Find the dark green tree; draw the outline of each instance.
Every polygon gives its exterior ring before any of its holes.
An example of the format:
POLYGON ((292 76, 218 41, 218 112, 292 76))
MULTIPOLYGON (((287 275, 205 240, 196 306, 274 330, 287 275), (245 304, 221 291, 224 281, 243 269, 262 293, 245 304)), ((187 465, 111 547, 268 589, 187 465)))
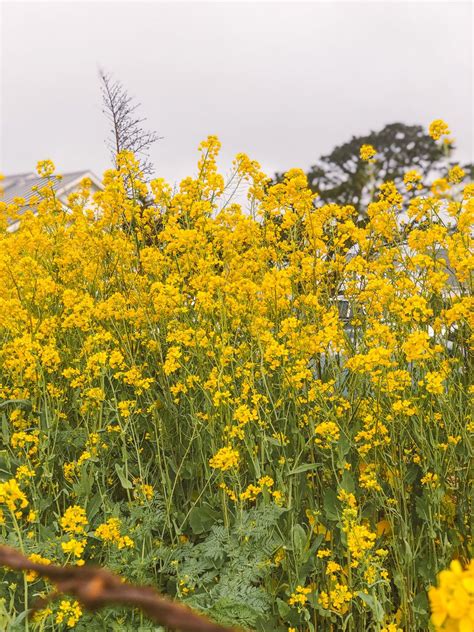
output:
POLYGON ((371 132, 365 136, 354 137, 349 141, 337 147, 329 154, 320 158, 310 169, 307 175, 311 188, 319 194, 321 200, 325 203, 351 204, 361 213, 371 199, 375 188, 384 181, 392 180, 399 185, 407 170, 416 169, 421 172, 425 183, 439 176, 441 168, 447 163, 449 155, 447 148, 434 141, 421 126, 394 123, 385 126, 382 130, 371 132), (376 162, 372 164, 362 161, 359 156, 360 147, 364 144, 373 145, 377 151, 376 162))

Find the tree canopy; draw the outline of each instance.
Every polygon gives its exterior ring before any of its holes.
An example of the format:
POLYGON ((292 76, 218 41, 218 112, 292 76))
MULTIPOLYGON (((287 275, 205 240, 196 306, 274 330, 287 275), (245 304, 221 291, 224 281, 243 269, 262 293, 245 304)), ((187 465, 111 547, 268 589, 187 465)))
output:
POLYGON ((426 132, 422 126, 399 123, 387 124, 381 131, 373 131, 364 136, 353 136, 351 140, 336 147, 327 155, 321 157, 310 169, 307 175, 311 188, 318 193, 323 202, 329 203, 350 204, 360 211, 370 200, 375 187, 385 181, 392 180, 397 184, 401 182, 406 171, 415 168, 425 175, 425 185, 449 156, 452 146, 437 144, 426 132), (361 145, 372 145, 376 150, 376 165, 362 161, 359 156, 361 145))

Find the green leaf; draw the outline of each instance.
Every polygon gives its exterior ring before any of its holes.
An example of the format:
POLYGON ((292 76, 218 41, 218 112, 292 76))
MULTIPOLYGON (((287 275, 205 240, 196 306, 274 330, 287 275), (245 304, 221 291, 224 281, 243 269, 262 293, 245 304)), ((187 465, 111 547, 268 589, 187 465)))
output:
POLYGON ((343 461, 345 456, 349 453, 351 447, 351 443, 343 436, 341 436, 337 444, 337 448, 339 459, 339 460, 343 461))
POLYGON ((415 504, 416 512, 419 518, 427 522, 431 522, 429 507, 429 503, 427 499, 421 496, 416 499, 415 504))
POLYGON ((0 409, 5 408, 10 405, 26 409, 31 409, 32 405, 30 401, 28 400, 6 400, 2 402, 0 402, 0 409))
POLYGON ((278 612, 281 618, 285 620, 287 618, 291 611, 290 607, 286 602, 279 598, 277 598, 276 601, 278 612))
POLYGON ((303 473, 309 471, 318 469, 321 465, 314 463, 310 463, 312 464, 304 464, 297 467, 292 470, 287 474, 289 475, 293 475, 303 473))
POLYGON ((12 467, 9 453, 5 450, 1 450, 0 453, 0 471, 4 472, 6 475, 9 479, 12 473, 11 471, 12 467))
POLYGON ((81 473, 79 481, 73 485, 73 490, 76 495, 78 499, 88 498, 91 492, 94 483, 94 479, 93 475, 89 473, 85 467, 83 467, 81 473))
POLYGON ((51 541, 53 540, 55 536, 55 532, 53 528, 44 526, 45 525, 40 524, 39 523, 38 528, 39 535, 42 541, 46 542, 51 541))
POLYGON ((122 486, 125 489, 132 489, 133 487, 132 483, 128 480, 124 472, 123 466, 122 466, 117 463, 115 463, 115 470, 122 486))
POLYGON ((102 497, 100 493, 96 493, 87 503, 86 508, 89 521, 90 521, 94 518, 102 504, 102 497))
POLYGON ((377 598, 375 596, 369 595, 363 592, 359 591, 357 594, 358 597, 368 605, 372 612, 376 621, 379 623, 382 623, 384 618, 384 610, 377 598))
POLYGON ((315 553, 322 543, 324 539, 324 535, 320 534, 319 534, 314 537, 314 538, 310 549, 313 554, 315 553))
POLYGON ((420 469, 418 465, 411 463, 407 468, 406 474, 405 477, 405 482, 408 486, 414 483, 420 474, 420 469))
POLYGON ((429 610, 429 604, 426 592, 419 592, 415 597, 413 601, 413 610, 415 613, 423 616, 428 614, 429 610))
POLYGON ((332 489, 327 489, 324 495, 323 504, 325 515, 329 520, 333 521, 337 521, 339 518, 339 509, 340 505, 336 492, 332 489))
POLYGON ((26 629, 25 628, 23 624, 20 628, 20 625, 24 620, 29 613, 28 610, 24 610, 24 611, 18 614, 11 622, 11 627, 8 629, 12 630, 12 632, 16 629, 18 629, 18 631, 26 629))
POLYGON ((293 549, 296 555, 300 558, 302 557, 306 544, 307 540, 307 536, 304 529, 300 524, 295 524, 292 530, 292 537, 293 549))
POLYGON ((39 511, 42 512, 50 508, 53 503, 53 499, 49 496, 42 496, 36 500, 36 506, 39 511))
POLYGON ((354 479, 350 471, 345 470, 343 473, 341 480, 341 487, 348 492, 353 493, 354 493, 355 489, 355 484, 354 479))
POLYGON ((189 514, 189 523, 194 534, 198 535, 210 531, 211 527, 216 523, 218 516, 211 508, 205 505, 198 507, 194 507, 189 514))
POLYGON ((5 414, 3 414, 2 417, 2 439, 5 445, 10 443, 10 429, 9 424, 7 418, 5 414))

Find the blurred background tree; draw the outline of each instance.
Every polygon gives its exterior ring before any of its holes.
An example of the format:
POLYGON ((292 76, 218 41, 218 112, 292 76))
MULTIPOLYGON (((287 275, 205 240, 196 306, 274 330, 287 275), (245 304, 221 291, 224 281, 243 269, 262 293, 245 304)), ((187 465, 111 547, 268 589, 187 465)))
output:
MULTIPOLYGON (((422 126, 399 123, 387 124, 381 131, 373 131, 364 136, 353 136, 351 140, 336 147, 327 155, 321 157, 310 169, 307 174, 310 187, 319 194, 320 200, 325 203, 351 204, 361 213, 371 199, 375 188, 384 181, 391 180, 400 185, 407 170, 416 169, 423 175, 423 189, 415 192, 419 195, 426 191, 431 181, 440 176, 442 168, 445 167, 454 148, 452 144, 444 146, 434 142, 422 126), (362 161, 359 156, 360 147, 365 144, 372 145, 377 152, 375 165, 362 161)), ((276 173, 276 180, 281 180, 283 173, 276 173)), ((465 169, 468 174, 472 165, 466 165, 465 169)))

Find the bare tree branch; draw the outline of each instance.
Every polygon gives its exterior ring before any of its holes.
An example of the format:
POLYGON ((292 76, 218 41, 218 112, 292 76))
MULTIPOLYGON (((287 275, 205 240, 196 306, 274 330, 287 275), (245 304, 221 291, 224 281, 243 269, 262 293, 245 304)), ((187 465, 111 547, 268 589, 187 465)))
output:
POLYGON ((149 151, 151 146, 160 139, 156 132, 146 130, 141 126, 147 119, 137 117, 136 112, 141 104, 135 103, 133 98, 128 93, 120 81, 112 79, 111 75, 100 69, 99 74, 103 104, 103 111, 110 125, 110 136, 106 142, 115 165, 117 154, 125 150, 133 152, 140 161, 142 173, 146 178, 153 174, 153 167, 149 159, 149 151))
POLYGON ((0 565, 15 570, 32 571, 56 584, 57 592, 53 593, 46 599, 38 600, 34 607, 34 611, 43 608, 49 600, 57 598, 60 594, 65 593, 75 597, 86 609, 93 610, 114 604, 136 607, 142 610, 150 619, 163 626, 184 632, 236 632, 236 631, 214 623, 185 606, 163 597, 151 587, 137 586, 125 582, 119 577, 102 568, 85 566, 86 567, 47 565, 33 562, 15 549, 5 546, 0 546, 0 565))

